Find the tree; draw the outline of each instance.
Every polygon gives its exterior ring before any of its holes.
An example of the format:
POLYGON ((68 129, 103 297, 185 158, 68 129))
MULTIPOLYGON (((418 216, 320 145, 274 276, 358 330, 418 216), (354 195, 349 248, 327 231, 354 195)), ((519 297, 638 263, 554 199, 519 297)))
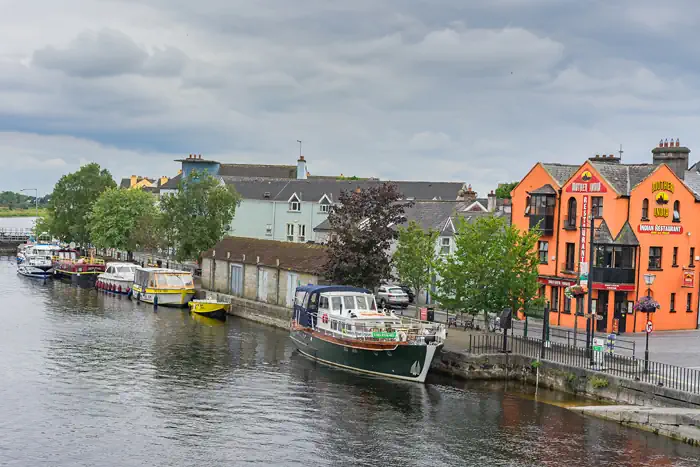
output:
POLYGON ((484 313, 485 324, 487 324, 489 312, 499 312, 508 306, 514 311, 526 309, 537 302, 538 255, 535 247, 538 236, 535 232, 521 232, 516 227, 506 225, 506 220, 490 216, 478 219, 471 224, 462 219, 457 222, 455 239, 456 249, 454 255, 444 259, 436 266, 439 275, 437 297, 441 304, 449 310, 474 314, 484 313))
POLYGON ((511 182, 507 183, 499 184, 495 192, 497 199, 511 199, 511 192, 519 182, 511 182))
POLYGON ((421 290, 429 283, 431 270, 434 266, 436 258, 436 241, 438 237, 438 232, 431 229, 426 233, 415 221, 410 221, 408 227, 399 227, 397 251, 393 255, 394 265, 401 281, 414 289, 417 298, 420 294, 421 290))
POLYGON ((122 189, 112 188, 103 192, 95 203, 89 216, 90 226, 90 239, 97 248, 112 248, 120 250, 125 250, 130 258, 133 251, 153 248, 153 239, 149 237, 153 229, 151 228, 159 214, 158 210, 155 205, 155 199, 153 195, 140 189, 122 189))
POLYGON ((69 242, 75 242, 81 245, 87 245, 90 238, 90 227, 88 217, 101 193, 108 189, 117 187, 109 171, 101 168, 97 163, 91 163, 83 166, 76 172, 63 176, 56 184, 48 206, 49 215, 44 219, 51 224, 44 223, 49 233, 61 240, 69 242))
POLYGON ((353 191, 344 191, 340 194, 338 205, 331 208, 328 218, 333 234, 328 244, 328 261, 325 268, 326 278, 333 283, 352 285, 372 289, 383 280, 391 278, 391 260, 388 252, 391 244, 398 234, 392 226, 405 223, 404 211, 410 203, 399 202, 403 198, 395 184, 384 183, 353 191))
POLYGON ((204 172, 193 171, 186 177, 181 180, 176 193, 162 196, 160 203, 164 222, 167 230, 164 235, 172 241, 169 242, 175 249, 176 260, 198 259, 202 252, 212 247, 224 237, 234 217, 240 198, 233 187, 221 184, 219 180, 204 172))

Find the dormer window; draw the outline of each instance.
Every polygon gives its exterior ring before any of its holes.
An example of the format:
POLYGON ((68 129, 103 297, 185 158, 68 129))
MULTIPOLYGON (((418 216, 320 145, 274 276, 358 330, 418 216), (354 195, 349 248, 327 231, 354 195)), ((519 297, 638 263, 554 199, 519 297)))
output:
POLYGON ((332 204, 328 196, 324 194, 320 200, 319 201, 319 212, 324 213, 329 213, 331 204, 332 204))
POLYGON ((300 212, 301 210, 301 203, 299 199, 296 194, 293 194, 290 198, 288 202, 289 204, 289 209, 287 209, 291 212, 300 212))

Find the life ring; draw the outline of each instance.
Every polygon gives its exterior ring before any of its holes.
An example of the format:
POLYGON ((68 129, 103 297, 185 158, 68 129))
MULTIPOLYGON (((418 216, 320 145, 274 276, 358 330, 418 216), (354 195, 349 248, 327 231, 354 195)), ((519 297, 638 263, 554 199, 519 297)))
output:
POLYGON ((326 315, 325 312, 322 316, 322 321, 323 323, 327 323, 329 322, 329 318, 327 313, 326 315))

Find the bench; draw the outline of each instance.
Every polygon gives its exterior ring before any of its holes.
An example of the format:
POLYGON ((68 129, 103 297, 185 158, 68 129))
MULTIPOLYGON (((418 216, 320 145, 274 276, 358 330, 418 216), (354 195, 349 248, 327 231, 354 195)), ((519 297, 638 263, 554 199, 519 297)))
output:
POLYGON ((448 328, 453 327, 457 328, 459 327, 465 330, 469 328, 474 328, 474 315, 469 315, 466 317, 450 317, 448 320, 448 328))

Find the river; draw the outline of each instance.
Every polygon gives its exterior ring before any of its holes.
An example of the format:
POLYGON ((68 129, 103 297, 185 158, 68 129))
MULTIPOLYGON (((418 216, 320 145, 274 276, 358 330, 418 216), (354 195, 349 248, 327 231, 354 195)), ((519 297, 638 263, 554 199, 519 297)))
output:
POLYGON ((0 217, 0 228, 10 228, 14 229, 33 228, 35 223, 36 217, 0 217))
POLYGON ((540 402, 517 388, 508 391, 503 385, 464 384, 432 375, 427 386, 363 376, 315 364, 295 353, 285 332, 231 317, 225 324, 191 317, 185 311, 162 308, 155 312, 149 306, 52 281, 44 283, 18 276, 13 261, 0 259, 0 289, 2 296, 0 338, 0 466, 210 466, 250 464, 292 466, 396 465, 401 466, 622 466, 699 465, 700 449, 600 420, 584 418, 561 407, 540 402))

